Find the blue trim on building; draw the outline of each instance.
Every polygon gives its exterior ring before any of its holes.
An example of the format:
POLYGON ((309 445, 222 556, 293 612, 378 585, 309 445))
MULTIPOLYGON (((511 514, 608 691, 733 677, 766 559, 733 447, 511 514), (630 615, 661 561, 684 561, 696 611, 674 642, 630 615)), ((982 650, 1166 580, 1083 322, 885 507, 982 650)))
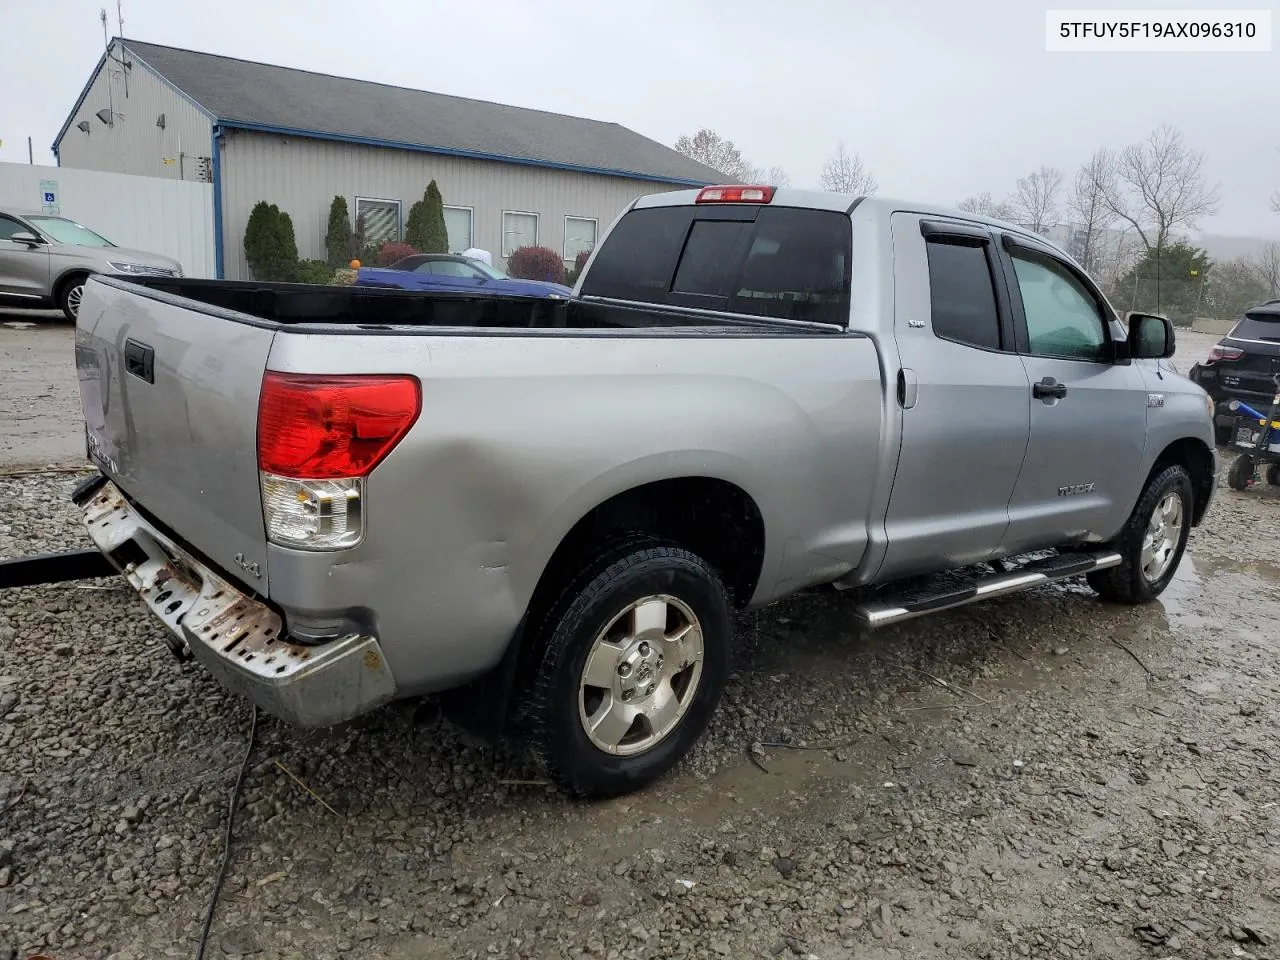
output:
POLYGON ((212 129, 211 146, 211 172, 213 187, 213 205, 215 260, 215 278, 224 279, 224 254, 221 170, 221 148, 222 128, 215 123, 212 129))
POLYGON ((707 186, 707 181, 672 178, 619 169, 590 167, 554 161, 518 157, 364 137, 292 128, 220 118, 216 121, 222 129, 241 129, 250 131, 340 142, 448 156, 560 170, 690 187, 707 186))

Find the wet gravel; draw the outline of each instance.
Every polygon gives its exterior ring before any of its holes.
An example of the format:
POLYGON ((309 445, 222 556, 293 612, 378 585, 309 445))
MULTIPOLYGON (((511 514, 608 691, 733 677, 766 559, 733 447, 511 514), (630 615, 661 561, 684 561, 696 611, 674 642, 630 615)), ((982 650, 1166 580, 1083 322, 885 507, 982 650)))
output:
MULTIPOLYGON (((737 675, 707 737, 680 771, 646 793, 600 804, 573 804, 541 783, 520 758, 468 742, 427 704, 398 704, 344 729, 311 734, 261 720, 209 956, 290 958, 667 957, 1280 957, 1280 626, 1280 497, 1266 487, 1238 495, 1222 487, 1207 525, 1193 533, 1190 558, 1162 602, 1138 610, 1105 606, 1080 586, 1045 588, 863 637, 852 627, 848 597, 807 593, 741 619, 737 675)), ((191 956, 220 858, 226 804, 245 746, 250 711, 193 666, 172 659, 154 622, 128 590, 108 580, 0 592, 0 955, 141 959, 191 956)), ((0 557, 83 545, 81 530, 66 500, 75 476, 0 477, 0 557)))

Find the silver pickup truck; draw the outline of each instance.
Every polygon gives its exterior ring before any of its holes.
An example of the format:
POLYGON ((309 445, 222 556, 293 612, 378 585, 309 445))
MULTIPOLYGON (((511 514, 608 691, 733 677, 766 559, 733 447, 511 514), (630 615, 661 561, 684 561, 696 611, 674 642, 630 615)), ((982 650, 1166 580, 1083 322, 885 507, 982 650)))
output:
POLYGON ((731 665, 733 611, 821 585, 849 590, 850 619, 873 627, 1079 575, 1108 602, 1147 603, 1164 591, 1213 495, 1216 471, 1210 398, 1172 368, 1173 327, 1157 315, 1118 316, 1080 267, 1038 235, 973 215, 882 199, 746 186, 667 193, 637 200, 613 223, 568 300, 234 282, 94 277, 77 320, 77 361, 90 456, 102 473, 75 493, 90 534, 165 626, 169 645, 272 714, 307 727, 338 724, 395 699, 439 693, 474 730, 523 742, 565 790, 581 796, 618 795, 660 777, 690 748, 715 711, 731 665))

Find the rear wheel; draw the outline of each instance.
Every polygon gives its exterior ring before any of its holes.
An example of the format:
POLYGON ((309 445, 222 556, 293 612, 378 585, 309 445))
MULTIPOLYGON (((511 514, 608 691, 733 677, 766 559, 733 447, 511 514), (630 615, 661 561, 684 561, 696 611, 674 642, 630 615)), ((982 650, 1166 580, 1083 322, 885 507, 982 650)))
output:
POLYGON ((1249 454, 1240 454, 1232 464, 1227 475, 1228 484, 1233 490, 1242 491, 1247 489, 1254 479, 1255 467, 1249 454))
POLYGON ((577 797, 608 797, 636 790, 661 777, 681 759, 705 729, 718 704, 728 673, 731 621, 727 593, 718 575, 701 557, 672 544, 647 540, 630 542, 589 561, 570 582, 532 637, 534 656, 529 659, 531 685, 518 708, 532 748, 559 786, 577 797))
POLYGON ((60 286, 57 299, 59 307, 63 312, 67 319, 74 323, 76 321, 82 300, 87 279, 87 275, 75 275, 66 279, 60 286))
POLYGON ((1266 477, 1267 483, 1272 486, 1280 486, 1280 463, 1274 463, 1267 466, 1266 477))
POLYGON ((1111 546, 1124 557, 1119 566, 1089 574, 1087 578, 1090 585, 1104 600, 1131 605, 1150 602, 1162 593, 1174 575, 1182 556, 1190 530, 1193 507, 1192 483, 1189 473, 1180 464, 1166 466, 1151 478, 1120 535, 1111 546))

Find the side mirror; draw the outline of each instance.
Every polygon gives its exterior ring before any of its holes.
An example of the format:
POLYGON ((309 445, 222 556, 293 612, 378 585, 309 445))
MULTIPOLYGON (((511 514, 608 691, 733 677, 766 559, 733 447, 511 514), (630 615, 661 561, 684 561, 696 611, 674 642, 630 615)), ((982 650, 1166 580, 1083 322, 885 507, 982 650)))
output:
POLYGON ((26 244, 30 247, 43 245, 45 241, 41 238, 30 232, 23 231, 11 235, 9 239, 14 242, 26 244))
POLYGON ((1176 349, 1175 333, 1173 325, 1169 319, 1160 315, 1129 312, 1126 316, 1130 356, 1134 359, 1161 359, 1171 357, 1176 349))

